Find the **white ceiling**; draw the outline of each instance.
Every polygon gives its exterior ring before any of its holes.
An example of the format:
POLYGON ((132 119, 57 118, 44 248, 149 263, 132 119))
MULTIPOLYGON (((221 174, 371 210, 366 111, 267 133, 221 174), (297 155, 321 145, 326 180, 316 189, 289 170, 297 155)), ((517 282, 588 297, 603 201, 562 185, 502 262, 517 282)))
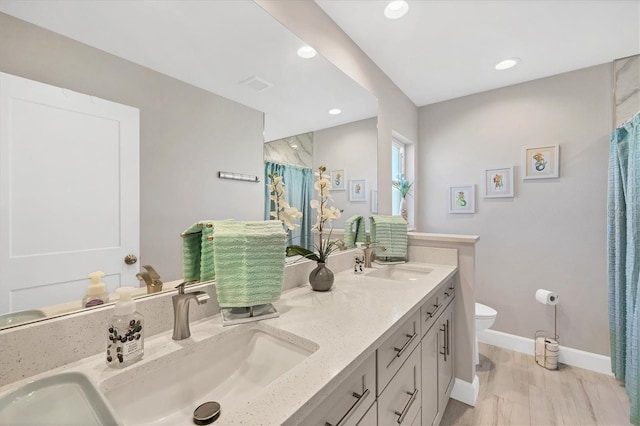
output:
POLYGON ((377 112, 377 99, 320 55, 308 60, 299 58, 295 52, 305 44, 251 0, 118 0, 0 0, 0 11, 131 61, 261 111, 265 112, 265 140, 269 141, 375 116, 377 112), (254 76, 274 85, 259 92, 240 83, 254 76), (328 110, 337 107, 344 112, 336 116, 329 115, 328 110))
POLYGON ((401 19, 389 20, 382 15, 389 0, 315 0, 319 5, 408 96, 419 106, 493 89, 608 62, 640 53, 640 0, 408 0, 409 12, 401 19), (522 62, 516 67, 505 71, 496 71, 492 68, 498 61, 509 57, 520 57, 522 62))
MULTIPOLYGON (((0 0, 1 11, 233 100, 266 113, 265 139, 269 140, 328 127, 376 115, 376 99, 321 56, 303 61, 294 52, 305 44, 250 0, 89 0, 0 0), (239 83, 253 75, 275 85, 258 93, 239 83), (326 110, 338 106, 344 111, 341 116, 329 116, 326 110)), ((319 5, 412 100, 419 106, 603 63, 640 53, 640 0, 409 0, 409 14, 397 20, 388 20, 382 16, 388 0, 315 0, 319 5), (516 68, 500 72, 493 70, 495 62, 513 55, 523 60, 516 68)))

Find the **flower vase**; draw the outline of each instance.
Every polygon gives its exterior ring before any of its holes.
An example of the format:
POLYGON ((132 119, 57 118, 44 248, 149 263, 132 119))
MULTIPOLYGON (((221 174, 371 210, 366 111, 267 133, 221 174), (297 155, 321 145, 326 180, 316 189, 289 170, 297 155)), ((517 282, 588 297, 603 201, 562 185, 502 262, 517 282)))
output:
POLYGON ((314 291, 318 291, 322 292, 330 290, 333 284, 334 280, 334 275, 332 271, 328 268, 324 262, 318 262, 316 268, 312 270, 309 276, 309 282, 311 287, 314 291))
POLYGON ((401 198, 400 207, 400 214, 403 219, 408 222, 408 213, 407 202, 406 198, 401 198))

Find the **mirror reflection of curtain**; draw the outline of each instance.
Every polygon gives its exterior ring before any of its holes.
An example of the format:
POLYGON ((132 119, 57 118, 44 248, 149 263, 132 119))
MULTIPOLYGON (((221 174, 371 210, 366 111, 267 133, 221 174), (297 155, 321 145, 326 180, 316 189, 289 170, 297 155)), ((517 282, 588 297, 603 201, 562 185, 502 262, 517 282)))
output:
POLYGON ((290 230, 287 240, 287 246, 292 245, 298 245, 313 250, 313 241, 311 237, 311 228, 314 224, 314 220, 310 204, 313 194, 313 172, 311 168, 306 168, 266 161, 265 166, 264 178, 266 183, 265 188, 265 211, 264 216, 267 220, 272 219, 270 214, 275 208, 269 197, 269 189, 267 185, 271 182, 268 175, 275 173, 283 177, 283 182, 287 201, 291 207, 296 207, 304 215, 296 222, 301 226, 294 230, 290 230))
POLYGON ((631 402, 630 422, 640 426, 640 230, 640 111, 633 118, 613 132, 610 149, 608 205, 609 283, 609 308, 612 370, 617 379, 624 382, 631 402))

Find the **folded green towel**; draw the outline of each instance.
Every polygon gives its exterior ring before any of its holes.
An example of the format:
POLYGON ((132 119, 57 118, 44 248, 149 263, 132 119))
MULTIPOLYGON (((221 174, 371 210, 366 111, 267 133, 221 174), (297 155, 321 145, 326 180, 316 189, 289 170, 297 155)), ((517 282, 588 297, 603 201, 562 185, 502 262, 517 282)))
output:
POLYGON ((270 303, 279 299, 281 292, 284 275, 286 235, 281 222, 276 220, 256 222, 218 222, 214 228, 213 248, 215 261, 216 290, 220 307, 244 307, 270 303))
POLYGON ((351 248, 355 247, 357 242, 366 242, 366 225, 363 217, 358 215, 354 215, 345 221, 345 231, 344 242, 347 248, 351 248), (355 230, 353 229, 355 224, 355 230))
POLYGON ((389 258, 402 258, 406 259, 407 255, 407 247, 408 243, 407 230, 407 222, 400 216, 394 216, 374 215, 370 217, 371 233, 371 239, 376 243, 385 247, 387 250, 377 252, 378 256, 389 258))
POLYGON ((188 228, 181 234, 183 243, 183 279, 186 281, 198 281, 203 282, 215 279, 214 261, 213 254, 213 235, 215 224, 222 221, 215 221, 207 220, 197 222, 188 228))

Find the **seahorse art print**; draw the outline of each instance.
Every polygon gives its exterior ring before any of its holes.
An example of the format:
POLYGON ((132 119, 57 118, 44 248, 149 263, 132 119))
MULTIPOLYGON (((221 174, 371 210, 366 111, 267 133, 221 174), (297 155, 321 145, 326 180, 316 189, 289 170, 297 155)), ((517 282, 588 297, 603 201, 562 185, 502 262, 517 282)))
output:
POLYGON ((467 202, 465 198, 465 194, 463 191, 459 191, 461 192, 458 192, 456 202, 455 202, 457 206, 461 207, 465 207, 467 204, 467 202))
POLYGON ((542 153, 539 152, 533 155, 533 159, 535 160, 535 164, 534 166, 536 170, 540 172, 545 170, 547 163, 542 153))

